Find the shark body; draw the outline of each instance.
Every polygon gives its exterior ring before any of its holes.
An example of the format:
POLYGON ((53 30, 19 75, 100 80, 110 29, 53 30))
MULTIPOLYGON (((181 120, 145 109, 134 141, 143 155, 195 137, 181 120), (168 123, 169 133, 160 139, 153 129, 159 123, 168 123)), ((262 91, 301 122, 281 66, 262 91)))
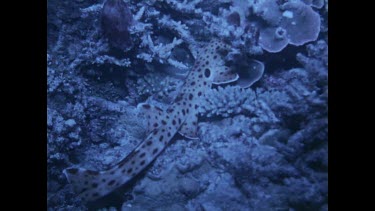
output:
POLYGON ((78 195, 84 201, 93 201, 108 194, 129 181, 142 171, 146 167, 159 155, 172 139, 177 132, 184 136, 191 139, 197 139, 197 132, 198 110, 206 91, 210 89, 213 84, 218 84, 231 82, 238 79, 238 75, 231 72, 229 68, 225 66, 221 52, 231 50, 230 46, 220 41, 215 40, 211 42, 203 48, 199 50, 193 69, 189 72, 184 84, 174 101, 165 111, 155 106, 143 103, 137 106, 146 116, 148 120, 148 135, 133 151, 116 165, 109 169, 104 171, 96 171, 79 168, 69 168, 64 170, 64 173, 78 195))

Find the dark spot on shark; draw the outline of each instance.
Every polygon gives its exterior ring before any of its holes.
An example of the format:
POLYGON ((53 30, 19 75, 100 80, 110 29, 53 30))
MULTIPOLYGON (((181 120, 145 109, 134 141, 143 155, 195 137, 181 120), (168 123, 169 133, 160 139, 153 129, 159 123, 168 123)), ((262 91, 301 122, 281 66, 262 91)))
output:
POLYGON ((193 95, 191 94, 189 94, 189 100, 192 100, 193 99, 193 95))
POLYGON ((198 107, 198 105, 195 105, 194 108, 197 109, 198 107))
POLYGON ((119 165, 119 168, 123 167, 127 162, 130 157, 125 157, 125 159, 121 160, 118 165, 119 165))
POLYGON ((71 174, 75 174, 79 171, 78 170, 77 168, 70 168, 72 169, 67 169, 66 171, 71 174))
POLYGON ((182 109, 182 113, 184 117, 185 115, 186 114, 184 109, 182 109))
POLYGON ((204 76, 201 74, 197 77, 202 78, 204 76))
POLYGON ((171 135, 170 131, 169 133, 168 131, 167 136, 170 137, 171 135))
POLYGON ((143 104, 142 106, 144 107, 142 108, 149 109, 152 107, 148 104, 143 104))
POLYGON ((152 143, 152 141, 148 141, 147 144, 149 147, 152 143))
POLYGON ((171 113, 175 110, 172 108, 168 108, 167 111, 169 113, 171 113))
POLYGON ((205 80, 203 84, 206 85, 207 85, 207 82, 205 80))
POLYGON ((160 122, 164 125, 166 125, 167 124, 165 120, 163 120, 160 122))
POLYGON ((174 121, 173 119, 172 124, 175 125, 176 123, 175 119, 174 121))
POLYGON ((207 79, 210 75, 210 70, 207 68, 206 68, 204 74, 206 78, 207 76, 207 79))
POLYGON ((145 160, 144 160, 140 162, 140 164, 141 166, 145 164, 145 160))
POLYGON ((145 152, 141 154, 140 157, 141 158, 143 158, 144 157, 146 153, 145 152))
POLYGON ((201 96, 202 94, 202 92, 198 92, 198 96, 201 96))
POLYGON ((108 184, 108 186, 112 186, 115 182, 115 180, 111 180, 108 184))
POLYGON ((127 173, 131 173, 133 169, 131 168, 130 167, 127 171, 127 173))
POLYGON ((206 61, 206 65, 210 64, 209 63, 209 61, 206 61))
POLYGON ((195 84, 194 80, 192 83, 191 81, 191 85, 194 86, 195 84))
POLYGON ((163 136, 162 134, 159 138, 159 141, 162 142, 163 140, 163 136))
POLYGON ((158 148, 155 148, 152 153, 155 154, 158 152, 158 148))
POLYGON ((87 170, 86 172, 90 175, 95 175, 93 176, 99 175, 99 172, 91 170, 87 170))
POLYGON ((154 130, 153 134, 156 135, 157 135, 158 131, 156 130, 154 130))
POLYGON ((94 188, 98 187, 98 183, 93 183, 92 186, 92 188, 94 188))
POLYGON ((175 99, 175 101, 176 103, 182 100, 183 99, 183 95, 181 94, 179 94, 175 99))
POLYGON ((158 127, 158 124, 156 123, 153 124, 154 127, 158 127))
POLYGON ((217 57, 217 55, 216 55, 212 58, 216 59, 217 57))

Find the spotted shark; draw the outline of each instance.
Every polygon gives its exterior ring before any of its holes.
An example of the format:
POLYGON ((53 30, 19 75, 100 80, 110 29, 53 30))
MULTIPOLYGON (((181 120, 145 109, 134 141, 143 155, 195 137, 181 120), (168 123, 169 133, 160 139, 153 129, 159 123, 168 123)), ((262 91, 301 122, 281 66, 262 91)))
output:
POLYGON ((239 78, 238 74, 233 72, 225 64, 223 57, 224 53, 231 51, 231 47, 227 44, 216 39, 198 50, 193 68, 186 77, 185 81, 176 97, 169 107, 165 110, 149 104, 141 103, 136 107, 147 116, 148 134, 142 142, 122 160, 111 168, 103 171, 96 171, 79 168, 68 168, 63 171, 68 180, 72 185, 74 190, 82 201, 87 202, 96 200, 108 194, 129 181, 137 175, 151 163, 164 149, 171 141, 174 136, 178 133, 190 139, 198 139, 197 130, 198 116, 199 108, 203 102, 205 92, 211 88, 212 84, 221 84, 235 81, 239 78))

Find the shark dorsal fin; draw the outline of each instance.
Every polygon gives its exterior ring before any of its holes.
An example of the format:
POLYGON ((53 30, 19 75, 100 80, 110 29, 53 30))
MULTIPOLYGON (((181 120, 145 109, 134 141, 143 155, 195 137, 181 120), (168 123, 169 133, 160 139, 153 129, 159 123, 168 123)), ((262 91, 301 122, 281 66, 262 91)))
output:
POLYGON ((217 73, 214 78, 212 83, 215 84, 221 84, 233 82, 237 80, 238 80, 239 77, 237 73, 233 73, 229 68, 225 66, 221 66, 216 69, 217 73))

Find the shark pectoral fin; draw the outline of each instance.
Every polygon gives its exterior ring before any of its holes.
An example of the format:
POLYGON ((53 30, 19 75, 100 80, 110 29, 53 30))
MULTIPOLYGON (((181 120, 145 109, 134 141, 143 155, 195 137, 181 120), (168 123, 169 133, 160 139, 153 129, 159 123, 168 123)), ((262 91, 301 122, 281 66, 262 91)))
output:
POLYGON ((185 122, 184 122, 179 130, 179 133, 184 136, 190 139, 198 139, 197 132, 198 127, 197 126, 198 119, 196 115, 193 116, 188 118, 187 118, 185 122))
POLYGON ((257 60, 250 60, 246 63, 248 64, 246 68, 240 68, 241 71, 239 71, 240 78, 237 82, 237 86, 238 85, 242 88, 248 88, 260 79, 264 73, 264 71, 265 67, 263 63, 257 60))
POLYGON ((139 111, 145 115, 147 120, 147 131, 150 132, 159 127, 160 126, 160 122, 163 118, 165 114, 164 115, 164 111, 156 106, 150 105, 146 103, 139 103, 137 107, 139 111))
POLYGON ((213 84, 221 84, 233 82, 237 80, 238 80, 239 77, 237 73, 235 73, 231 72, 229 68, 223 66, 223 67, 218 69, 213 81, 213 84))

